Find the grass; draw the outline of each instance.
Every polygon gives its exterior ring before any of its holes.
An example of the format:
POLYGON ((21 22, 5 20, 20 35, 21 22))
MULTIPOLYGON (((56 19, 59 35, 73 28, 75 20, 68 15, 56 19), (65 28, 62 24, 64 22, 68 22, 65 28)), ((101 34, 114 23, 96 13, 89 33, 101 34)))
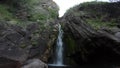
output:
POLYGON ((88 19, 86 20, 88 24, 90 24, 93 28, 98 29, 102 28, 103 27, 111 28, 116 26, 117 24, 111 21, 109 22, 103 22, 98 19, 93 19, 95 20, 91 19, 88 19))

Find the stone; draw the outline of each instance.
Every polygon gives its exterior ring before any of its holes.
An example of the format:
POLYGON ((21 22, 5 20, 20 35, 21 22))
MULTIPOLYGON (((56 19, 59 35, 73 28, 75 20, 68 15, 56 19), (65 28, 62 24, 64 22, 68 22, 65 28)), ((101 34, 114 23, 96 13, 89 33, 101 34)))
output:
POLYGON ((116 32, 118 33, 114 33, 116 34, 114 35, 120 39, 120 32, 116 32))
POLYGON ((29 60, 25 63, 27 64, 22 67, 23 68, 48 68, 47 64, 46 64, 40 60, 38 59, 31 59, 29 60))

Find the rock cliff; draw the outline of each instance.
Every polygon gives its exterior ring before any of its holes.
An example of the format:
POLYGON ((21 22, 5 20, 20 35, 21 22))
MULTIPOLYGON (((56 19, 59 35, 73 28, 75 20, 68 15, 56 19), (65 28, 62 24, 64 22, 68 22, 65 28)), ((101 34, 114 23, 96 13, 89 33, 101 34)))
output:
POLYGON ((118 15, 115 14, 120 14, 118 11, 113 11, 112 13, 108 13, 113 9, 118 10, 120 10, 119 2, 117 3, 106 3, 88 2, 89 3, 84 3, 72 8, 69 10, 68 11, 62 19, 61 21, 63 25, 65 34, 64 36, 64 40, 66 45, 67 52, 67 56, 72 58, 79 64, 83 63, 96 61, 100 59, 100 58, 104 58, 106 60, 113 61, 120 60, 118 57, 120 56, 120 51, 119 47, 120 43, 119 33, 120 29, 118 26, 118 25, 120 21, 118 21, 119 15, 118 15), (104 19, 108 22, 103 22, 103 20, 104 19), (112 25, 113 26, 108 25, 108 23, 112 25), (112 8, 108 8, 111 6, 112 6, 112 8), (113 22, 112 19, 114 19, 114 23, 113 22), (91 20, 92 20, 92 22, 88 21, 91 20), (104 16, 106 13, 106 17, 104 16), (117 15, 115 16, 115 17, 112 15, 117 15), (101 8, 104 7, 106 8, 101 8), (115 25, 112 24, 117 24, 115 25), (110 15, 112 16, 109 16, 110 15))
MULTIPOLYGON (((6 0, 0 0, 0 16, 1 14, 0 21, 0 55, 1 59, 3 56, 4 58, 12 60, 16 62, 19 62, 19 64, 24 64, 25 61, 29 59, 36 58, 37 58, 45 62, 47 62, 49 57, 50 57, 53 44, 54 44, 57 36, 58 30, 58 22, 56 22, 58 17, 58 13, 59 7, 51 0, 28 0, 10 0, 12 1, 6 0)), ((3 64, 2 68, 6 68, 4 66, 3 64)), ((6 62, 8 61, 3 61, 6 62)), ((18 68, 20 67, 15 67, 18 68)), ((1 65, 0 67, 1 68, 1 65)))

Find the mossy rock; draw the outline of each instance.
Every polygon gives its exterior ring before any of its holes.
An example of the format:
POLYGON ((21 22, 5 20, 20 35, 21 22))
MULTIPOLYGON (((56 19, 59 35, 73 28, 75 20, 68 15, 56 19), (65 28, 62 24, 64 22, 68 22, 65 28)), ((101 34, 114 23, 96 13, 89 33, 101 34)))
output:
POLYGON ((73 36, 67 35, 68 36, 64 35, 67 37, 64 37, 64 40, 66 45, 67 53, 68 55, 73 54, 76 50, 76 45, 75 40, 71 37, 73 36))

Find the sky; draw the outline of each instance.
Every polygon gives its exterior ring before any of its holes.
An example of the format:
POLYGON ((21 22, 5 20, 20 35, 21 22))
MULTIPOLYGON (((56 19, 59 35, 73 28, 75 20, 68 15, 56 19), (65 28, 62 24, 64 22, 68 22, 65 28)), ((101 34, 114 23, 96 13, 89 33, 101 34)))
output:
MULTIPOLYGON (((59 17, 62 17, 66 11, 67 10, 72 7, 78 4, 85 2, 96 1, 94 0, 54 0, 52 1, 56 2, 60 9, 59 12, 59 17)), ((100 1, 110 1, 108 0, 97 0, 100 1)))

